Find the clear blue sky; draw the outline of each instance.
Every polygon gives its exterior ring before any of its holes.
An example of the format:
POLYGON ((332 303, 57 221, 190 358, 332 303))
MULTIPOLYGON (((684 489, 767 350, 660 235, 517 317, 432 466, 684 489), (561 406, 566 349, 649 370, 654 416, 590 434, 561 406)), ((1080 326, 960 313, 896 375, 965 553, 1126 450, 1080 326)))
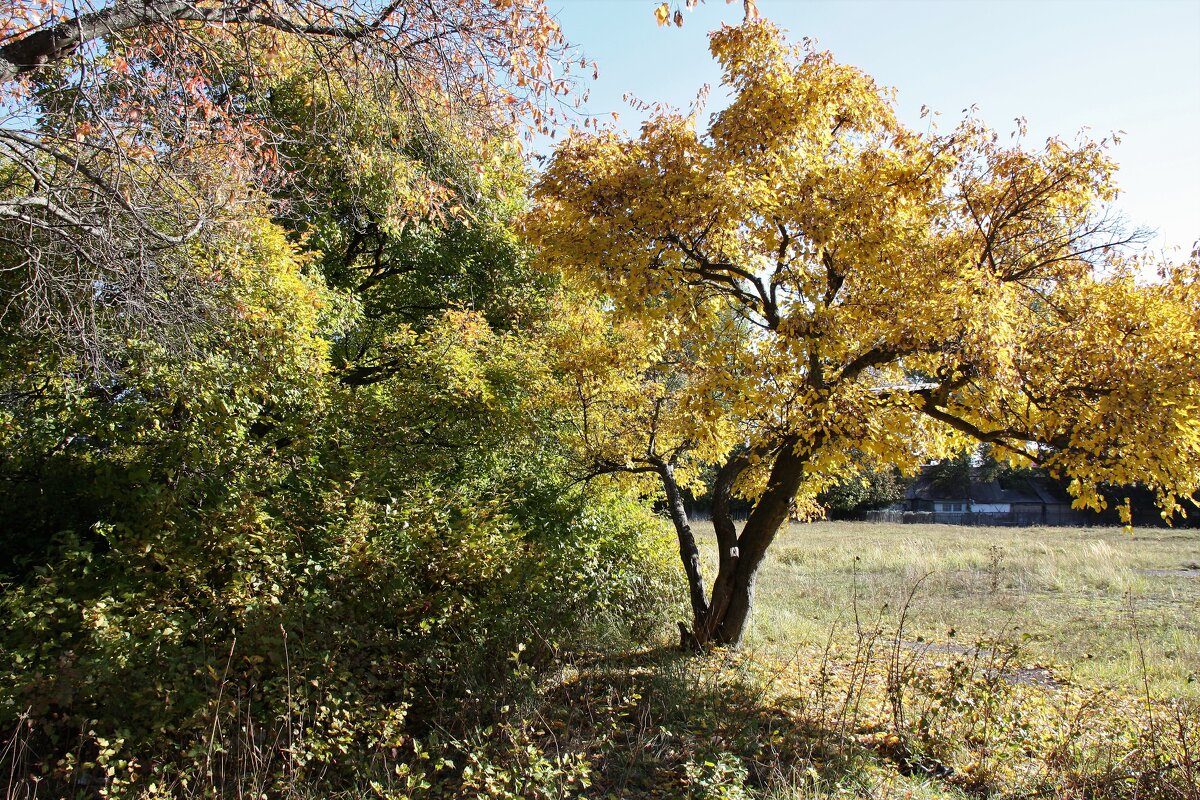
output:
MULTIPOLYGON (((794 41, 808 35, 842 61, 862 67, 884 85, 896 87, 901 115, 916 126, 922 103, 941 113, 940 128, 952 128, 966 106, 977 105, 979 116, 1004 133, 1012 130, 1014 117, 1025 116, 1033 143, 1055 134, 1071 139, 1084 126, 1097 138, 1124 130, 1115 158, 1120 164, 1118 209, 1134 224, 1153 228, 1161 233, 1152 246, 1189 249, 1200 236, 1200 0, 758 0, 759 12, 787 30, 794 41)), ((714 85, 709 110, 720 104, 719 74, 707 50, 707 33, 724 22, 736 25, 742 18, 742 3, 711 0, 687 13, 684 28, 657 28, 652 14, 657 0, 550 0, 566 35, 600 65, 600 80, 591 83, 586 111, 599 115, 620 112, 622 126, 635 131, 642 117, 621 100, 626 91, 644 100, 686 107, 704 82, 714 85)))

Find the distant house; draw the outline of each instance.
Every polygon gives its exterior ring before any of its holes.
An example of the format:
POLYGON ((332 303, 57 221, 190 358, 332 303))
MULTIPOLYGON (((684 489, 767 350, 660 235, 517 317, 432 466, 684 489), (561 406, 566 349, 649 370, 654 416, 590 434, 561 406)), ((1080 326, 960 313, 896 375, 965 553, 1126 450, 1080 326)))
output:
POLYGON ((953 524, 1046 525, 1084 524, 1086 520, 1083 514, 1072 509, 1070 498, 1051 481, 1034 477, 1007 477, 1003 485, 997 479, 983 480, 976 469, 968 485, 952 489, 934 482, 934 470, 927 468, 908 486, 905 499, 894 510, 932 514, 934 522, 953 524))

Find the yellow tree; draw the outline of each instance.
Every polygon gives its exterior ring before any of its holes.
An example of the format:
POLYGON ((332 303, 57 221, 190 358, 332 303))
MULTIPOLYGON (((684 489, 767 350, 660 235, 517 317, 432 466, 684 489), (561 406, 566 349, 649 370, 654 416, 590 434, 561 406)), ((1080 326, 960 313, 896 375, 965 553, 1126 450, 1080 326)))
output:
MULTIPOLYGON (((825 53, 791 47, 771 23, 752 21, 713 33, 710 43, 734 100, 701 131, 695 118, 665 111, 651 118, 634 141, 610 132, 574 135, 560 146, 535 189, 537 205, 526 224, 545 265, 604 297, 611 316, 656 333, 662 343, 645 349, 644 364, 697 337, 707 345, 674 387, 687 411, 673 423, 678 440, 707 442, 696 458, 717 468, 713 487, 720 564, 710 594, 695 601, 692 631, 698 642, 740 643, 749 616, 758 568, 777 531, 820 488, 852 468, 851 454, 907 466, 975 439, 1016 461, 1037 463, 1071 479, 1078 505, 1104 507, 1106 486, 1138 481, 1156 492, 1165 516, 1178 512, 1200 484, 1200 294, 1197 265, 1161 266, 1155 278, 1122 247, 1131 241, 1104 211, 1116 191, 1106 142, 1052 140, 1029 148, 1020 130, 1009 144, 969 116, 950 134, 913 131, 897 121, 889 94, 868 76, 825 53), (739 532, 726 511, 730 492, 753 499, 752 512, 739 532), (729 319, 745 334, 718 338, 704 332, 729 319)), ((651 441, 647 412, 657 398, 630 392, 609 409, 651 441)), ((631 438, 626 444, 626 467, 637 467, 631 438)), ((641 366, 621 372, 635 386, 641 366)), ((693 555, 680 532, 685 565, 693 555)))
POLYGON ((699 552, 686 510, 684 491, 702 489, 705 466, 722 460, 748 423, 724 412, 747 370, 739 361, 749 350, 744 347, 746 331, 732 319, 692 320, 692 325, 681 327, 614 313, 601 299, 578 287, 560 294, 543 336, 545 359, 556 379, 547 383, 542 400, 560 416, 557 428, 582 480, 611 475, 626 482, 626 489, 645 494, 660 486, 677 535, 694 618, 703 618, 709 606, 699 552))

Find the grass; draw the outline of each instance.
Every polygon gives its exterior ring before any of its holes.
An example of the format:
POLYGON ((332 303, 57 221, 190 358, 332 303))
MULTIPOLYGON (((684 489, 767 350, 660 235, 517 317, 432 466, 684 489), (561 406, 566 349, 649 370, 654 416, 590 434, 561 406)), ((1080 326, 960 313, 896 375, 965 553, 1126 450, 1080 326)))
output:
MULTIPOLYGON (((1063 798, 1200 798, 1200 614, 1200 580, 1192 571, 1200 555, 1200 533, 1106 529, 1008 529, 840 523, 795 525, 776 541, 760 576, 752 631, 743 652, 685 656, 669 648, 563 667, 558 679, 533 695, 517 718, 552 732, 553 752, 575 754, 587 765, 587 788, 545 793, 553 797, 820 800, 845 797, 913 800, 1063 798)), ((696 530, 711 549, 711 531, 696 530)))
MULTIPOLYGON (((113 784, 107 796, 136 798, 277 797, 287 800, 445 800, 449 798, 633 800, 829 800, 854 797, 875 800, 1200 799, 1200 698, 1194 677, 1200 665, 1200 581, 1189 566, 1200 558, 1200 533, 1138 530, 1132 537, 1115 529, 977 529, 947 526, 820 523, 792 527, 776 541, 761 574, 751 634, 744 651, 686 654, 669 644, 634 652, 543 652, 535 665, 513 653, 509 689, 482 701, 477 713, 453 713, 369 743, 358 762, 373 764, 356 786, 328 791, 321 776, 289 772, 263 791, 247 778, 232 792, 210 791, 211 779, 120 792, 113 784)), ((21 728, 3 748, 11 766, 5 800, 98 796, 89 788, 59 796, 15 769, 28 732, 21 728)), ((243 730, 246 747, 227 752, 235 774, 255 776, 255 766, 290 753, 243 730)), ((210 742, 197 765, 226 756, 210 742)))
MULTIPOLYGON (((1153 697, 1200 699, 1200 571, 1200 531, 1139 529, 1131 535, 1118 528, 978 528, 958 526, 824 522, 792 526, 774 542, 759 578, 749 649, 763 656, 784 660, 832 635, 835 643, 849 643, 855 634, 855 609, 862 624, 893 624, 910 591, 921 581, 907 609, 904 640, 952 649, 971 646, 979 641, 1018 644, 1031 662, 1052 668, 1056 675, 1084 685, 1111 685, 1140 695, 1148 686, 1153 697)), ((699 522, 696 533, 703 542, 712 543, 711 525, 699 522)))

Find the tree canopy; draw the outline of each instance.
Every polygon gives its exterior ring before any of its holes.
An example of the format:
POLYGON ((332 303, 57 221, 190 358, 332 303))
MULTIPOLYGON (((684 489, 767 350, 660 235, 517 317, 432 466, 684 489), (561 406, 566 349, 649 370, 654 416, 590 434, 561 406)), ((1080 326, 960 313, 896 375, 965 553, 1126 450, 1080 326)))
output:
POLYGON ((353 192, 387 192, 386 220, 392 226, 467 212, 465 170, 481 169, 495 154, 495 139, 512 140, 514 126, 541 131, 554 123, 572 91, 575 60, 544 4, 466 0, 380 4, 287 2, 246 4, 152 0, 107 3, 13 0, 0 9, 0 242, 19 268, 7 271, 3 291, 5 313, 31 331, 59 333, 63 342, 98 354, 127 333, 161 338, 211 320, 216 308, 204 282, 186 281, 189 240, 219 237, 219 229, 264 191, 318 197, 322 187, 311 184, 313 155, 338 165, 353 192), (456 163, 459 183, 452 186, 443 166, 456 163))
MULTIPOLYGON (((1151 265, 1129 254, 1132 240, 1105 210, 1117 190, 1107 141, 1053 139, 1031 147, 1020 129, 1007 141, 970 116, 949 132, 911 130, 897 119, 889 93, 858 69, 838 63, 828 53, 788 45, 774 25, 759 21, 715 31, 710 44, 734 99, 700 130, 698 114, 658 113, 630 141, 611 131, 577 134, 561 145, 535 189, 538 206, 526 222, 544 265, 608 298, 615 326, 644 325, 681 347, 689 340, 725 341, 711 355, 692 353, 688 368, 707 376, 700 386, 682 387, 692 424, 682 436, 679 453, 707 444, 696 456, 739 473, 739 491, 758 499, 743 533, 722 543, 731 579, 748 598, 757 564, 798 497, 811 497, 851 467, 855 456, 904 466, 979 440, 1015 462, 1036 463, 1068 478, 1079 505, 1103 508, 1105 486, 1140 482, 1153 489, 1165 516, 1180 511, 1200 478, 1200 268, 1195 259, 1181 265, 1151 265), (712 332, 730 324, 745 329, 741 337, 718 337, 712 332)), ((661 444, 646 424, 629 457, 661 444)), ((639 401, 641 420, 657 395, 647 390, 639 401)), ((740 638, 740 617, 721 636, 740 638)))

